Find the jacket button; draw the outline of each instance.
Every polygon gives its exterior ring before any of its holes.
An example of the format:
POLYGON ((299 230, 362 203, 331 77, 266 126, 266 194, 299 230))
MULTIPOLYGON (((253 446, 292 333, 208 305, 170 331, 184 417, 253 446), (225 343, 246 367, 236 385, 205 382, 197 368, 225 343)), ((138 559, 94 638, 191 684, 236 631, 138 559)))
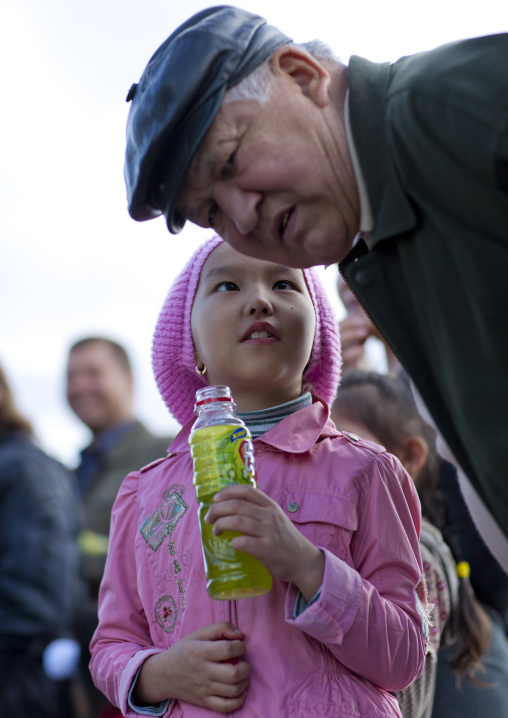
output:
POLYGON ((287 505, 287 510, 292 513, 296 512, 299 508, 299 504, 297 503, 291 503, 287 505))
POLYGON ((372 273, 362 268, 358 268, 358 270, 354 272, 353 276, 358 285, 363 287, 367 287, 371 285, 373 281, 372 273))
POLYGON ((358 441, 360 440, 358 436, 356 434, 352 433, 348 433, 348 437, 352 440, 354 441, 358 441))

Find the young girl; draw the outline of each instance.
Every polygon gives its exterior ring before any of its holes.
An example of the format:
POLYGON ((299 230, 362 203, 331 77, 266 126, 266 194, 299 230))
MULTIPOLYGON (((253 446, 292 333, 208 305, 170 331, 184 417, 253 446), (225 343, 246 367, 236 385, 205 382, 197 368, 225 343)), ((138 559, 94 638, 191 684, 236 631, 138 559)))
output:
POLYGON ((296 716, 401 716, 392 692, 406 687, 422 670, 426 637, 426 595, 418 543, 419 503, 412 481, 395 458, 352 434, 338 432, 329 418, 328 406, 334 398, 339 376, 340 355, 337 325, 325 293, 312 269, 291 269, 241 255, 215 237, 197 251, 172 286, 160 315, 153 341, 153 365, 158 386, 169 408, 184 427, 171 445, 169 455, 125 479, 113 510, 110 548, 99 600, 99 625, 91 644, 93 681, 125 715, 205 716, 233 712, 242 718, 296 716), (253 433, 259 489, 236 485, 220 491, 207 517, 216 534, 234 529, 244 534, 233 539, 233 547, 256 556, 275 579, 270 592, 256 598, 233 601, 214 601, 207 596, 188 439, 192 425, 195 390, 210 383, 229 385, 240 414, 253 433))

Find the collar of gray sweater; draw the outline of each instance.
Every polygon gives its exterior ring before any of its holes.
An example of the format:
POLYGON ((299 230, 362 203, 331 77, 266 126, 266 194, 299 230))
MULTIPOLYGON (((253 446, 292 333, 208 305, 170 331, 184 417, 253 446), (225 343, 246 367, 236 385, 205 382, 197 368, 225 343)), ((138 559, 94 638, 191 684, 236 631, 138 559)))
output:
POLYGON ((280 421, 295 412, 312 404, 312 396, 310 392, 304 392, 301 396, 289 402, 276 406, 265 409, 252 412, 237 413, 239 417, 243 420, 249 429, 253 439, 257 438, 276 426, 280 421))

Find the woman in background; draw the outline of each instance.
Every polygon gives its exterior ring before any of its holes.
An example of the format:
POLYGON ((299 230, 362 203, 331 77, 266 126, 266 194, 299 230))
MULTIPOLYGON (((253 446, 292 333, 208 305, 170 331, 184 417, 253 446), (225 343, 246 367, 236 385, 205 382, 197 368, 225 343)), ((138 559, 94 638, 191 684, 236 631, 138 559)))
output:
POLYGON ((73 478, 63 466, 40 450, 34 443, 31 425, 17 408, 4 373, 0 366, 0 710, 2 718, 70 718, 74 715, 71 701, 69 677, 76 662, 76 644, 70 640, 81 597, 80 566, 76 538, 78 527, 78 506, 71 482, 73 478))

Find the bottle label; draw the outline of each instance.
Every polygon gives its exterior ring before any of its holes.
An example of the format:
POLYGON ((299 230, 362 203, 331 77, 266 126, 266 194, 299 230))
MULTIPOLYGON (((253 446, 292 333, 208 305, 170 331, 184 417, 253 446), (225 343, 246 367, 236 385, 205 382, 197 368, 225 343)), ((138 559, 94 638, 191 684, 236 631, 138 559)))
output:
POLYGON ((226 486, 234 484, 243 484, 248 483, 255 486, 255 466, 253 445, 248 430, 243 427, 223 425, 200 428, 192 434, 190 441, 191 453, 194 469, 194 481, 198 502, 203 497, 213 495, 226 486))
POLYGON ((255 477, 254 450, 249 429, 237 425, 215 425, 198 429, 192 432, 189 440, 194 472, 194 483, 198 505, 198 513, 208 594, 213 598, 227 600, 259 596, 271 589, 272 578, 261 563, 251 555, 235 549, 231 543, 234 537, 240 535, 235 532, 227 531, 217 536, 213 533, 213 525, 206 522, 205 517, 216 493, 227 486, 234 484, 249 484, 257 488, 255 477))
POLYGON ((247 436, 247 432, 245 428, 241 427, 231 433, 230 440, 232 443, 237 440, 247 436))

